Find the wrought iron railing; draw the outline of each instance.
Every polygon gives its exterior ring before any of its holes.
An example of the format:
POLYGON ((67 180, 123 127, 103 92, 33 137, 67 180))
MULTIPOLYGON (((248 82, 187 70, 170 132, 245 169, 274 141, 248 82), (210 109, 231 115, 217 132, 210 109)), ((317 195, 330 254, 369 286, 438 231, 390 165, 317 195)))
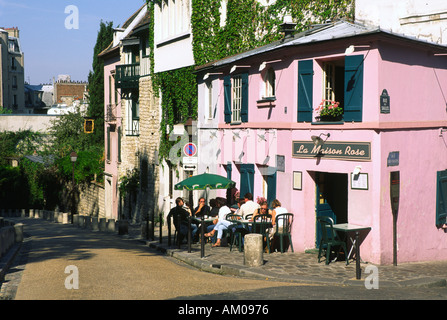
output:
POLYGON ((137 88, 139 84, 140 72, 140 63, 133 64, 119 65, 116 68, 116 77, 115 75, 116 88, 124 88, 122 89, 131 88, 137 88))

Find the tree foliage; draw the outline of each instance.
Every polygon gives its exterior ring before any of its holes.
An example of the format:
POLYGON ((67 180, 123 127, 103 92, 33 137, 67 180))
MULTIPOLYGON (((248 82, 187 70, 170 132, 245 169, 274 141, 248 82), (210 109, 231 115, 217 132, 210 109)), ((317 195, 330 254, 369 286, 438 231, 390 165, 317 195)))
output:
POLYGON ((70 158, 70 154, 73 150, 79 155, 75 165, 75 179, 77 183, 89 182, 96 178, 101 181, 104 168, 104 151, 103 144, 92 144, 89 134, 85 133, 83 129, 84 121, 83 115, 79 112, 69 113, 58 118, 52 121, 52 125, 49 131, 52 138, 52 142, 49 148, 48 153, 56 156, 56 164, 61 178, 66 181, 71 181, 72 177, 72 164, 70 158))
POLYGON ((91 142, 104 145, 104 129, 103 131, 104 123, 104 63, 98 54, 108 47, 113 40, 113 22, 105 22, 101 21, 93 54, 93 61, 92 66, 93 70, 89 72, 88 78, 89 104, 87 115, 95 120, 95 131, 91 137, 93 141, 91 142))
POLYGON ((28 130, 22 130, 15 132, 9 132, 5 131, 0 133, 0 166, 3 165, 3 166, 8 165, 8 158, 14 157, 15 158, 20 158, 26 155, 32 154, 38 150, 43 141, 43 135, 39 133, 28 130))

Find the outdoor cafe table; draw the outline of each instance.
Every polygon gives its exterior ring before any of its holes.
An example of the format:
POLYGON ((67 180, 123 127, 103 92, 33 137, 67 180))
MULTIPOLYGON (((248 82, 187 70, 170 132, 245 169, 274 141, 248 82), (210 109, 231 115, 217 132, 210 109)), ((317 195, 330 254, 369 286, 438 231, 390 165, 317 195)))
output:
POLYGON ((346 223, 340 224, 334 224, 333 229, 337 231, 343 232, 347 235, 351 233, 355 233, 354 240, 351 236, 350 238, 352 246, 347 258, 349 259, 354 248, 355 249, 356 263, 356 279, 360 280, 361 276, 360 261, 361 261, 360 254, 360 250, 359 233, 362 231, 367 231, 371 229, 371 227, 357 225, 346 223))

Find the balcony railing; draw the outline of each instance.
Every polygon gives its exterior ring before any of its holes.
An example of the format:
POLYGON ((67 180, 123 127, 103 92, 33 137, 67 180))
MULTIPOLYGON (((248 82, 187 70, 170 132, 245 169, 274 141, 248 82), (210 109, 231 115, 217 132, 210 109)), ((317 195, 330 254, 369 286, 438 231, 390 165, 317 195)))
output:
POLYGON ((140 127, 139 118, 134 118, 128 122, 128 126, 126 128, 126 135, 131 136, 139 136, 140 132, 140 127))
POLYGON ((107 106, 106 121, 106 122, 111 123, 115 123, 116 121, 116 106, 112 104, 108 104, 107 106))
POLYGON ((115 84, 116 88, 127 89, 138 88, 139 84, 140 72, 140 64, 138 63, 136 64, 132 64, 120 65, 116 67, 115 84))

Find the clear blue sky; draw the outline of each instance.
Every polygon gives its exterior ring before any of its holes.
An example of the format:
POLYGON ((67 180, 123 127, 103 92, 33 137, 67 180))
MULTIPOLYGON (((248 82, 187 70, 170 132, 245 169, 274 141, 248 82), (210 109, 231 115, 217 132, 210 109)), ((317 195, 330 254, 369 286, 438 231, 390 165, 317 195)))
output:
POLYGON ((18 27, 20 31, 20 41, 25 57, 25 80, 32 84, 49 83, 53 77, 57 78, 58 74, 69 74, 74 81, 86 81, 89 71, 92 70, 93 52, 101 19, 105 22, 113 22, 114 27, 120 26, 147 1, 144 0, 0 0, 0 28, 18 27), (79 11, 79 29, 69 29, 65 28, 66 20, 70 20, 70 14, 65 12, 65 8, 71 5, 76 6, 79 11))

